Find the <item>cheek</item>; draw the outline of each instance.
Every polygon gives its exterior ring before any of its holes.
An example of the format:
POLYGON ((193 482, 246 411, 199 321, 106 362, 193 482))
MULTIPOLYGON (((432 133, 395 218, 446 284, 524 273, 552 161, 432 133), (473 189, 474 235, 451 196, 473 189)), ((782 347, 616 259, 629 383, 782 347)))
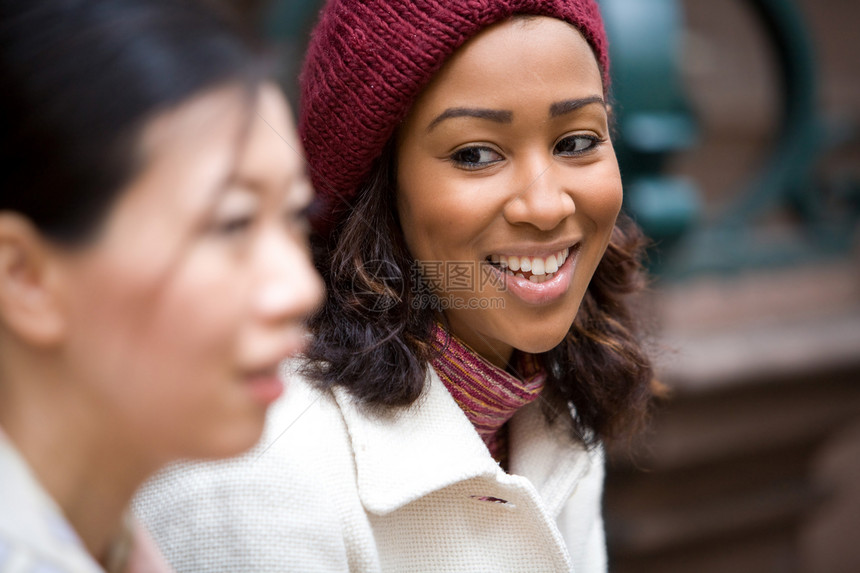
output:
POLYGON ((98 298, 105 303, 91 314, 87 332, 79 338, 75 353, 79 372, 86 377, 86 382, 118 420, 117 424, 135 435, 147 435, 149 441, 145 447, 154 452, 176 456, 236 453, 236 448, 209 450, 237 442, 246 448, 256 436, 258 417, 254 408, 249 410, 238 390, 237 349, 245 293, 235 285, 241 284, 241 276, 231 277, 221 264, 183 264, 164 277, 137 273, 116 277, 117 281, 98 298))
POLYGON ((427 200, 429 192, 414 176, 408 176, 399 180, 396 199, 396 205, 402 231, 406 245, 413 257, 420 259, 427 258, 429 245, 432 241, 440 222, 436 207, 433 202, 427 200))
POLYGON ((220 363, 238 331, 247 304, 246 279, 248 274, 218 257, 198 257, 189 261, 158 289, 149 303, 149 327, 144 332, 149 334, 148 342, 159 347, 162 352, 180 355, 176 360, 183 360, 182 352, 188 352, 187 358, 220 363))
MULTIPOLYGON (((79 355, 89 353, 103 362, 101 377, 109 381, 123 371, 136 380, 149 380, 140 391, 158 394, 158 388, 176 395, 195 386, 182 379, 190 373, 202 374, 223 363, 230 350, 231 333, 235 330, 243 298, 236 286, 242 279, 225 280, 226 270, 221 264, 191 259, 171 268, 159 268, 154 264, 148 273, 144 261, 136 268, 125 264, 106 266, 87 280, 89 292, 81 295, 76 312, 81 329, 79 355)), ((134 392, 129 378, 128 391, 134 392)))
POLYGON ((434 253, 439 245, 435 240, 438 225, 432 214, 415 206, 410 206, 400 210, 401 229, 407 249, 415 260, 429 260, 435 258, 434 253))
POLYGON ((591 191, 579 198, 577 209, 594 225, 596 232, 600 235, 606 235, 606 242, 622 206, 623 192, 620 174, 615 160, 608 161, 593 172, 586 186, 591 191))
POLYGON ((480 184, 468 184, 444 174, 437 170, 413 171, 402 179, 398 190, 397 207, 402 229, 407 246, 414 257, 423 260, 471 260, 474 256, 470 247, 488 227, 494 216, 500 214, 500 208, 492 203, 491 194, 480 184))
POLYGON ((413 142, 404 145, 398 156, 398 164, 396 205, 405 241, 410 252, 416 259, 425 260, 439 258, 440 250, 452 242, 452 236, 460 231, 455 214, 463 210, 457 204, 458 195, 453 188, 453 183, 441 171, 438 160, 430 156, 413 142))

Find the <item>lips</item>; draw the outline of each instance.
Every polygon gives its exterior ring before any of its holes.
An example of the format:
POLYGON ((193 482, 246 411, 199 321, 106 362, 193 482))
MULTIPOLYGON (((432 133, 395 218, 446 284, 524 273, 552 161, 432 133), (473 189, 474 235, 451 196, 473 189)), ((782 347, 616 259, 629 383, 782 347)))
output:
MULTIPOLYGON (((540 269, 540 261, 538 265, 538 271, 544 271, 536 275, 534 267, 523 273, 522 264, 523 259, 527 259, 530 265, 534 264, 535 257, 517 257, 520 267, 518 271, 514 272, 502 264, 502 256, 498 254, 499 262, 493 263, 493 256, 488 257, 488 263, 496 272, 501 274, 504 282, 504 289, 529 305, 538 305, 547 304, 559 299, 567 292, 572 280, 580 247, 579 242, 571 247, 562 249, 562 263, 554 273, 546 273, 546 260, 549 256, 537 258, 544 259, 544 267, 540 269)), ((506 262, 511 263, 511 258, 506 256, 506 262)))
POLYGON ((244 374, 242 379, 255 398, 262 402, 267 404, 272 402, 284 392, 284 382, 279 375, 279 368, 284 359, 294 356, 304 351, 308 341, 303 331, 298 333, 294 330, 276 346, 269 347, 265 354, 268 358, 252 361, 257 366, 250 366, 243 369, 244 374))
POLYGON ((284 391, 285 387, 284 383, 276 373, 266 373, 264 374, 257 374, 245 379, 245 381, 253 397, 258 401, 264 404, 269 404, 275 401, 284 391))

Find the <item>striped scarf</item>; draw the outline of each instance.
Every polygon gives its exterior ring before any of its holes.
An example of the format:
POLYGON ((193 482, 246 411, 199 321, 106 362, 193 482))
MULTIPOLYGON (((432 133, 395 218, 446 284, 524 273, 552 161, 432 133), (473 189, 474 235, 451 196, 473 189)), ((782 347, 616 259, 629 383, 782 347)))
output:
POLYGON ((507 452, 506 433, 503 426, 520 408, 537 399, 544 386, 546 374, 535 355, 516 352, 515 369, 516 374, 511 374, 490 363, 448 332, 441 325, 435 324, 432 345, 438 353, 432 364, 443 383, 474 426, 496 460, 504 462, 507 452))

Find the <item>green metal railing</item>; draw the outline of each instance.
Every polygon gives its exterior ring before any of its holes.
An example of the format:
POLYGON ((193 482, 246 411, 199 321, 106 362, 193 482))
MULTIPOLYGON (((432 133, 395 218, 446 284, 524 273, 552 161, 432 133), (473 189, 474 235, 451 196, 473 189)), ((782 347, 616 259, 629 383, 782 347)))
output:
POLYGON ((696 128, 679 77, 680 38, 684 21, 678 0, 600 0, 612 48, 614 92, 618 103, 619 159, 625 179, 628 209, 658 244, 655 268, 664 276, 676 278, 708 272, 729 272, 745 268, 791 264, 832 256, 844 256, 852 250, 860 217, 860 186, 856 181, 844 186, 841 193, 816 171, 821 159, 835 144, 835 136, 826 129, 818 105, 816 60, 810 36, 798 7, 792 0, 746 0, 745 4, 773 49, 778 76, 781 112, 777 137, 760 169, 745 183, 736 201, 719 212, 706 216, 695 183, 665 176, 665 162, 672 154, 695 145, 696 128), (762 219, 780 210, 791 213, 795 224, 787 236, 775 237, 760 230, 762 219))
POLYGON ((676 0, 605 0, 600 2, 610 41, 612 64, 614 111, 618 133, 614 142, 624 178, 626 209, 633 214, 649 236, 665 244, 673 242, 686 234, 701 217, 702 207, 698 190, 693 182, 665 175, 667 161, 674 154, 694 146, 697 139, 697 127, 690 111, 679 74, 683 18, 676 0))

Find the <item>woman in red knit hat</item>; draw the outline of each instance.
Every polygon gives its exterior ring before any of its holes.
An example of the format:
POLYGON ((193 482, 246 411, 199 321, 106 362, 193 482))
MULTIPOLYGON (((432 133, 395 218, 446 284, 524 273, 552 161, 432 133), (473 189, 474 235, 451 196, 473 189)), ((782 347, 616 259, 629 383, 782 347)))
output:
POLYGON ((226 465, 186 467, 165 477, 146 498, 148 518, 179 571, 228 570, 281 571, 606 571, 601 504, 603 469, 602 443, 630 432, 642 419, 650 393, 651 367, 639 344, 624 297, 639 288, 642 237, 620 212, 621 180, 610 137, 607 46, 599 12, 593 0, 490 0, 463 2, 388 0, 331 0, 313 34, 303 72, 300 129, 315 186, 326 202, 317 219, 316 258, 328 288, 326 304, 310 322, 315 337, 301 365, 303 395, 270 418, 269 434, 256 454, 226 465), (190 509, 188 521, 167 517, 178 502, 190 509))

